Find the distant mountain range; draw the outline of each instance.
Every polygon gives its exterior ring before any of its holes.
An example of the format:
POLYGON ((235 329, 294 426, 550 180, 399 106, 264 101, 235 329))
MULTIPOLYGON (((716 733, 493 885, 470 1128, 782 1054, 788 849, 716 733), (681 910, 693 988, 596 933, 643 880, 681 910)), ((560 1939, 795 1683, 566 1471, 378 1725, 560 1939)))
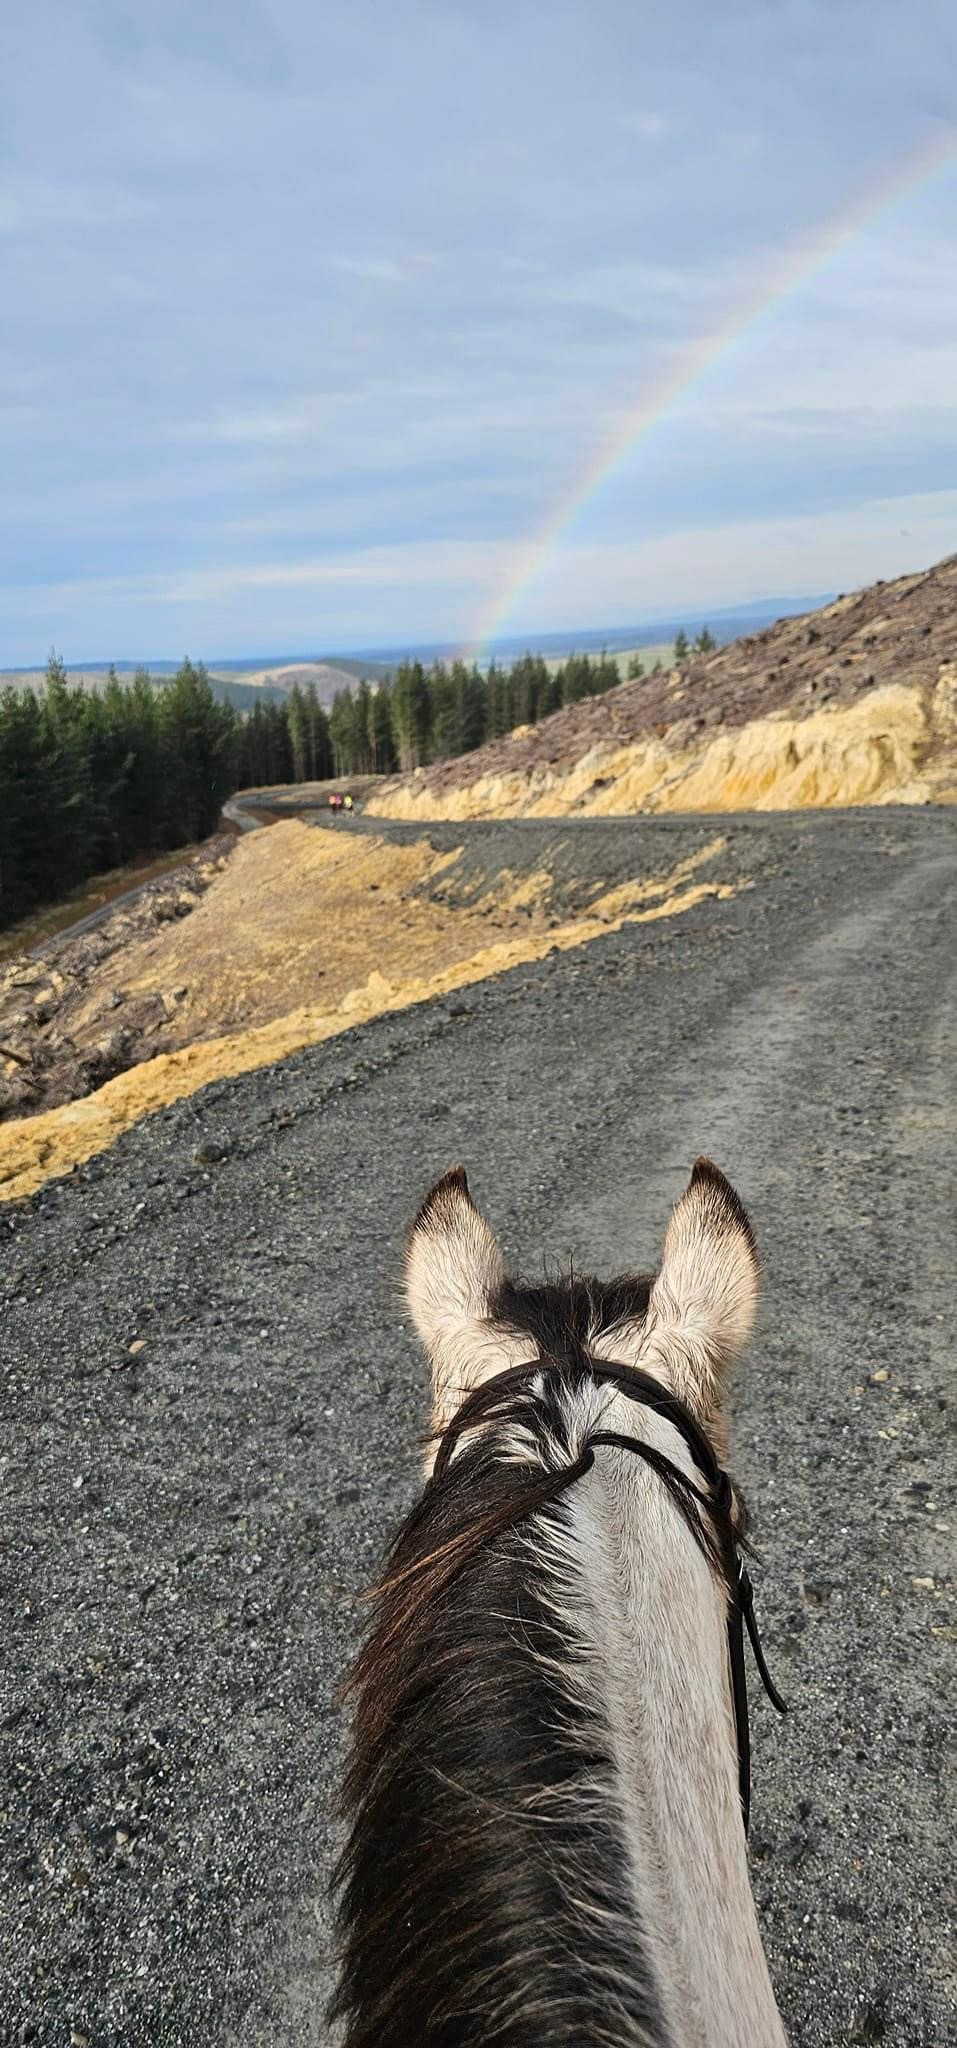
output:
MULTIPOLYGON (((482 666, 493 659, 504 664, 532 651, 553 659, 574 652, 590 652, 604 648, 610 653, 671 643, 681 628, 692 638, 706 625, 722 645, 759 626, 815 609, 832 601, 833 593, 767 598, 730 608, 695 609, 673 616, 598 628, 535 633, 529 632, 495 639, 482 647, 482 666)), ((463 649, 452 642, 409 643, 355 652, 349 659, 365 674, 370 673, 370 661, 389 671, 401 660, 419 659, 425 662, 454 659, 463 649)), ((342 667, 348 665, 338 656, 328 657, 342 667)))
MULTIPOLYGON (((314 683, 321 703, 328 707, 337 693, 365 679, 376 683, 402 660, 419 659, 425 663, 453 659, 463 650, 453 643, 410 643, 324 656, 288 653, 241 659, 209 659, 206 663, 211 682, 222 697, 244 712, 270 696, 283 700, 297 682, 303 689, 314 683)), ((529 651, 553 658, 603 649, 613 653, 670 643, 681 628, 692 637, 706 624, 722 646, 758 626, 818 608, 831 601, 831 594, 765 599, 728 609, 690 610, 682 616, 597 629, 516 635, 495 640, 482 650, 483 667, 492 659, 507 664, 529 651)), ((142 664, 133 660, 117 660, 111 665, 125 678, 143 664, 157 683, 167 682, 181 664, 174 660, 157 660, 142 664)), ((90 690, 102 687, 110 663, 96 661, 67 667, 70 681, 90 690)), ((46 667, 0 670, 0 684, 41 689, 46 667)))

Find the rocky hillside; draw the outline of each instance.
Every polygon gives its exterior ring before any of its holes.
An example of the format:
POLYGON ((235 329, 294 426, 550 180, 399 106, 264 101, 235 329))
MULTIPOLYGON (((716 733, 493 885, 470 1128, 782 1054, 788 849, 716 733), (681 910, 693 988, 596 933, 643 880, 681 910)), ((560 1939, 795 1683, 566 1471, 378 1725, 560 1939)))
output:
POLYGON ((541 962, 632 925, 670 921, 712 899, 724 901, 756 883, 730 838, 706 822, 634 828, 501 827, 464 836, 460 827, 316 828, 285 818, 236 842, 227 862, 208 849, 131 903, 120 904, 91 931, 62 935, 48 948, 0 966, 0 1203, 19 1197, 103 1149, 140 1118, 200 1089, 333 1038, 381 1015, 464 989, 522 964, 541 962))
POLYGON ((787 619, 665 673, 626 683, 602 697, 587 700, 464 757, 384 784, 367 808, 396 817, 445 817, 648 810, 720 810, 870 802, 946 800, 957 792, 957 555, 926 572, 871 586, 812 613, 787 619))

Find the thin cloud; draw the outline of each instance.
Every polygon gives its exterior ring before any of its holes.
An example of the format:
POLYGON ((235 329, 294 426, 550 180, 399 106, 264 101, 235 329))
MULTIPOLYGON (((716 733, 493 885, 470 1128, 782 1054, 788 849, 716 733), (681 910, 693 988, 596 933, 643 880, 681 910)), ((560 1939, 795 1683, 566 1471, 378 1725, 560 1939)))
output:
POLYGON ((194 423, 181 430, 184 439, 206 439, 226 443, 249 444, 286 440, 312 429, 314 422, 309 407, 301 402, 293 402, 283 407, 255 408, 220 413, 207 421, 194 423))
POLYGON ((118 187, 97 187, 78 183, 6 180, 0 184, 0 234, 11 236, 41 233, 51 229, 97 228, 112 227, 141 219, 146 209, 142 199, 118 187))
POLYGON ((153 598, 169 604, 192 604, 227 598, 239 591, 258 590, 309 589, 358 583, 371 595, 382 590, 445 582, 478 587, 492 574, 503 569, 506 557, 500 544, 482 542, 462 543, 430 540, 397 546, 365 549, 351 555, 328 555, 306 560, 288 560, 266 563, 243 563, 187 573, 151 590, 153 598))
POLYGON ((386 283, 401 283, 408 274, 407 268, 393 258, 378 257, 336 256, 331 259, 335 268, 365 280, 386 283))
POLYGON ((629 112, 619 116, 619 125, 624 132, 637 137, 643 142, 654 143, 659 142, 674 131, 674 122, 670 117, 660 112, 647 111, 645 112, 629 112))

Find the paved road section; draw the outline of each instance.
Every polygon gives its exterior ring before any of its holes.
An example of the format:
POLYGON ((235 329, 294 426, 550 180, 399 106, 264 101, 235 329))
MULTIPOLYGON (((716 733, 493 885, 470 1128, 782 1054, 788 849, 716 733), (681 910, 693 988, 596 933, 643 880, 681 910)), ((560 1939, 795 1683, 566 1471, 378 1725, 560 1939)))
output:
MULTIPOLYGON (((331 2039, 321 2016, 330 1968, 326 1905, 341 1724, 333 1695, 358 1626, 358 1596, 413 1488, 425 1378, 396 1294, 403 1231, 432 1176, 461 1158, 515 1265, 650 1265, 693 1156, 711 1151, 751 1206, 767 1265, 764 1319, 734 1387, 736 1467, 752 1501, 762 1561, 755 1573, 767 1651, 792 1712, 781 1724, 755 1689, 754 1881, 774 1978, 795 2045, 936 2048, 954 2036, 954 1983, 946 1915, 952 1845, 945 1778, 956 1619, 947 1576, 953 1558, 954 1070, 957 880, 953 814, 893 811, 721 821, 748 891, 665 922, 632 928, 361 1030, 177 1105, 127 1135, 111 1154, 0 1218, 0 1332, 4 1377, 0 1749, 0 2042, 70 2048, 312 2048, 331 2039)), ((701 839, 700 823, 609 824, 639 872, 663 871, 701 839)), ((512 863, 518 827, 503 827, 482 858, 512 863)))

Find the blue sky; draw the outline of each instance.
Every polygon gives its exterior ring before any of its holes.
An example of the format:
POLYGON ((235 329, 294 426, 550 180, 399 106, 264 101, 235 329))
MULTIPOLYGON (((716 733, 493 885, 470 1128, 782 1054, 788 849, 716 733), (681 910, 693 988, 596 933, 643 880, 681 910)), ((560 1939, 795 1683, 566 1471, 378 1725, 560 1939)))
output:
POLYGON ((0 98, 0 451, 0 665, 43 661, 52 642, 70 659, 335 649, 472 636, 554 506, 567 498, 615 423, 756 292, 788 249, 825 237, 830 223, 951 129, 951 161, 859 232, 725 351, 582 507, 501 624, 509 632, 600 626, 782 594, 841 588, 925 564, 957 546, 957 9, 944 0, 636 0, 38 0, 7 21, 0 98))

